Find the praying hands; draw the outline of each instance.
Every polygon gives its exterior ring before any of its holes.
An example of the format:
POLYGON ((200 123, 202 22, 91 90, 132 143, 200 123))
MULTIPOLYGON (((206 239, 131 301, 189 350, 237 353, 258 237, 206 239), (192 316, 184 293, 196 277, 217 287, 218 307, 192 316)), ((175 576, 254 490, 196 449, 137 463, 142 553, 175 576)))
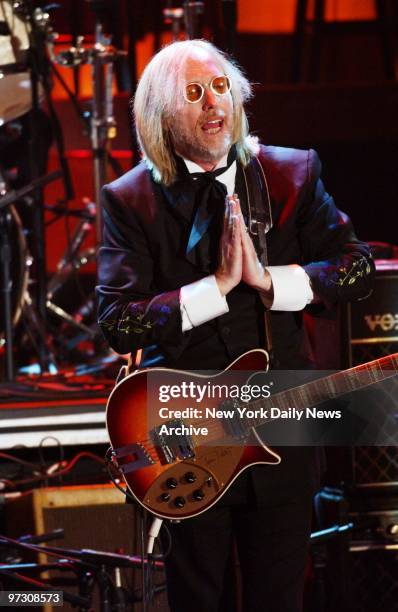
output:
POLYGON ((268 308, 272 303, 273 294, 271 277, 268 271, 261 265, 243 218, 238 197, 235 193, 233 196, 227 196, 226 201, 223 229, 220 242, 220 258, 219 265, 215 273, 218 286, 222 295, 226 295, 237 285, 242 281, 259 291, 263 302, 268 308))

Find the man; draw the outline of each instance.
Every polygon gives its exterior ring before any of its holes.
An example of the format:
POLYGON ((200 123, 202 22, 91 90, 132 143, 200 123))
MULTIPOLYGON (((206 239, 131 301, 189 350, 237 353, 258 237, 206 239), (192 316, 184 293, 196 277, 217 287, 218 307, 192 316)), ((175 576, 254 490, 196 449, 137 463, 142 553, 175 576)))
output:
MULTIPOLYGON (((203 41, 181 41, 164 48, 149 62, 138 85, 134 106, 136 128, 144 159, 137 167, 104 188, 104 242, 99 254, 99 322, 112 347, 120 353, 142 351, 140 367, 156 365, 185 369, 221 369, 247 350, 266 345, 264 314, 268 309, 274 352, 274 366, 281 368, 303 368, 308 361, 303 352, 302 308, 314 301, 332 304, 339 300, 364 298, 370 291, 372 267, 367 246, 357 240, 348 217, 339 211, 320 180, 320 163, 315 152, 262 146, 249 136, 243 104, 251 95, 250 85, 240 70, 210 43, 203 41), (260 180, 263 211, 270 205, 267 237, 268 266, 261 265, 257 253, 262 247, 245 227, 253 225, 253 182, 260 180)), ((283 448, 280 466, 256 466, 245 471, 215 506, 197 518, 170 525, 172 545, 166 564, 170 607, 173 612, 230 612, 235 609, 231 574, 232 544, 236 543, 243 583, 243 609, 247 612, 296 612, 300 611, 310 525, 312 496, 318 485, 319 469, 315 450, 308 448, 283 448)))

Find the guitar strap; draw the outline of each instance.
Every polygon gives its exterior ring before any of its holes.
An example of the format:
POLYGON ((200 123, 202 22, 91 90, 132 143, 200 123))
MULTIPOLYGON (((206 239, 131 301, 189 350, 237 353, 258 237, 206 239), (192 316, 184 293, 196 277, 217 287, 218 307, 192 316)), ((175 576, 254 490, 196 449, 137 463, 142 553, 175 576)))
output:
MULTIPOLYGON (((266 235, 272 227, 273 223, 272 216, 270 195, 266 176, 263 168, 257 156, 252 158, 246 168, 242 167, 247 197, 248 215, 248 230, 252 238, 261 263, 264 267, 268 265, 268 257, 266 235)), ((272 359, 273 344, 269 310, 265 310, 264 321, 265 319, 265 332, 266 348, 269 354, 270 359, 272 359)))

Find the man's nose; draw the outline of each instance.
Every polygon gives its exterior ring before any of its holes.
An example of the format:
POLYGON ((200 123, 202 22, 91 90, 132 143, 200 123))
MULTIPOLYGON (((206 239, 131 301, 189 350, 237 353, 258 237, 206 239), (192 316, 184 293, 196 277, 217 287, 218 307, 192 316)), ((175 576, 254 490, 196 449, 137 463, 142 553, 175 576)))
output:
POLYGON ((206 87, 204 93, 203 100, 203 104, 202 106, 203 110, 208 110, 216 105, 216 97, 215 95, 210 88, 206 87))

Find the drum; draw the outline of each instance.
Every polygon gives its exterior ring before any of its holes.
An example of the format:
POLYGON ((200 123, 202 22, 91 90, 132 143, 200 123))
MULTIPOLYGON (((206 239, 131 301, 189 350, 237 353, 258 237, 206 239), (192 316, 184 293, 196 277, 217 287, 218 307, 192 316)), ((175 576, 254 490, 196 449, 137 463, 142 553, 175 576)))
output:
MULTIPOLYGON (((11 215, 9 239, 11 251, 11 268, 10 273, 12 281, 12 301, 13 323, 14 327, 18 323, 27 294, 29 262, 27 247, 22 225, 19 215, 14 207, 10 206, 9 210, 11 215)), ((1 345, 4 333, 4 321, 3 298, 0 301, 0 343, 1 345)))
POLYGON ((13 7, 13 1, 7 0, 0 0, 0 119, 0 126, 21 116, 29 111, 32 106, 31 85, 30 74, 27 70, 27 61, 30 42, 29 38, 30 28, 28 21, 18 14, 13 7))
POLYGON ((10 74, 0 79, 0 127, 4 124, 20 117, 29 111, 32 107, 31 83, 30 74, 26 72, 21 73, 10 74))
POLYGON ((0 71, 2 68, 6 72, 13 67, 17 67, 26 66, 27 54, 30 45, 29 42, 30 28, 29 24, 14 8, 14 0, 0 0, 0 71))

